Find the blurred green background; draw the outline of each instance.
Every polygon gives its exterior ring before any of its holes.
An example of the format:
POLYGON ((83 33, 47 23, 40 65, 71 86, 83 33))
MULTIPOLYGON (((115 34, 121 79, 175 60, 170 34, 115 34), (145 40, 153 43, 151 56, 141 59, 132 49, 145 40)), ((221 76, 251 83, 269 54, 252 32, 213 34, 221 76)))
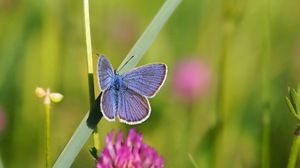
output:
MULTIPOLYGON (((165 167, 195 167, 192 160, 200 167, 212 167, 214 144, 211 135, 221 109, 225 115, 222 161, 222 167, 262 167, 262 145, 264 96, 269 105, 270 121, 270 167, 286 167, 296 122, 286 107, 284 100, 288 86, 297 87, 300 80, 299 74, 300 56, 300 0, 280 0, 274 1, 246 0, 242 1, 232 0, 183 0, 143 58, 139 65, 155 62, 163 62, 169 65, 169 71, 167 81, 155 98, 151 99, 152 113, 149 119, 143 124, 136 126, 139 132, 143 133, 144 141, 155 148, 165 159, 165 167), (181 60, 191 56, 195 57, 207 65, 211 71, 211 80, 204 94, 199 94, 194 100, 184 100, 173 86, 176 67, 181 60)), ((65 97, 62 103, 52 105, 52 160, 58 156, 89 108, 83 5, 83 1, 17 0, 0 0, 0 106, 6 116, 6 126, 0 133, 0 151, 4 167, 44 167, 44 112, 42 100, 36 97, 34 91, 37 86, 48 87, 53 91, 62 93, 65 97)), ((164 1, 150 1, 128 0, 101 1, 90 0, 92 44, 95 64, 97 59, 96 52, 105 54, 116 69, 164 1)), ((105 136, 113 127, 116 131, 120 128, 127 130, 131 127, 117 122, 108 122, 103 119, 99 124, 101 146, 105 146, 105 136)), ((90 140, 74 162, 73 167, 94 167, 94 162, 87 151, 94 143, 90 140)), ((100 94, 95 80, 96 94, 100 94)))

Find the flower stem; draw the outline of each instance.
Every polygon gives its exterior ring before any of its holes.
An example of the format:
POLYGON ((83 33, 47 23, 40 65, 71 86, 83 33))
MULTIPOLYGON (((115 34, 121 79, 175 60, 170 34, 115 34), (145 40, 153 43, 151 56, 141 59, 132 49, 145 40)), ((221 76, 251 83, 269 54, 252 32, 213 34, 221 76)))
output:
MULTIPOLYGON (((84 11, 85 29, 86 40, 87 52, 87 56, 88 74, 88 78, 89 92, 90 108, 91 110, 95 101, 94 84, 94 79, 93 64, 92 53, 91 38, 90 27, 89 8, 89 0, 84 0, 84 11)), ((98 151, 99 147, 99 137, 97 127, 95 127, 93 131, 94 148, 95 147, 98 151)))
POLYGON ((1 154, 0 156, 0 168, 4 168, 4 165, 3 164, 1 154))
POLYGON ((295 132, 295 137, 294 137, 291 149, 289 158, 288 165, 287 167, 290 168, 295 168, 296 164, 296 162, 299 150, 300 144, 300 136, 299 132, 300 130, 299 130, 300 128, 298 127, 295 132))
POLYGON ((270 155, 269 157, 270 135, 270 116, 269 111, 270 110, 266 109, 265 110, 263 113, 263 118, 262 122, 263 126, 262 145, 262 168, 269 168, 270 166, 269 161, 270 155))
POLYGON ((88 72, 89 74, 93 74, 93 66, 92 51, 91 40, 90 25, 89 8, 89 0, 84 0, 84 11, 85 27, 86 42, 87 48, 87 58, 88 68, 88 72))
POLYGON ((270 76, 270 66, 271 57, 270 59, 271 53, 270 55, 271 49, 271 42, 270 44, 271 37, 270 39, 269 11, 268 6, 269 8, 268 0, 264 0, 264 7, 265 9, 263 22, 264 24, 264 40, 263 38, 264 44, 264 52, 262 56, 262 62, 261 66, 262 72, 262 104, 262 109, 263 113, 262 118, 262 135, 263 133, 262 140, 262 155, 261 153, 262 159, 262 167, 265 168, 269 168, 270 166, 270 127, 271 121, 270 116, 271 102, 270 87, 271 89, 270 76))
POLYGON ((46 168, 52 167, 51 166, 50 164, 51 160, 51 154, 50 149, 51 151, 50 140, 50 135, 51 137, 50 130, 50 125, 51 127, 50 122, 51 122, 50 109, 50 103, 45 103, 45 135, 46 133, 45 138, 45 148, 46 164, 46 168))
MULTIPOLYGON (((184 153, 188 153, 189 154, 188 156, 191 160, 190 156, 193 150, 192 148, 191 150, 192 145, 191 141, 193 134, 193 127, 192 123, 194 115, 193 114, 193 102, 188 102, 185 104, 186 114, 187 114, 186 117, 184 133, 184 136, 182 138, 181 149, 184 153)), ((190 164, 187 162, 190 160, 186 159, 186 165, 190 164)))
POLYGON ((231 9, 232 9, 228 0, 224 0, 223 3, 223 29, 222 52, 221 57, 219 63, 219 70, 218 68, 219 73, 217 93, 216 108, 216 123, 215 128, 214 139, 213 144, 214 142, 213 153, 213 161, 212 163, 214 168, 224 167, 222 165, 223 149, 224 151, 223 147, 224 131, 228 116, 226 106, 227 102, 226 95, 227 80, 226 82, 227 76, 228 58, 230 45, 230 41, 232 34, 234 24, 230 19, 228 15, 232 13, 231 9))

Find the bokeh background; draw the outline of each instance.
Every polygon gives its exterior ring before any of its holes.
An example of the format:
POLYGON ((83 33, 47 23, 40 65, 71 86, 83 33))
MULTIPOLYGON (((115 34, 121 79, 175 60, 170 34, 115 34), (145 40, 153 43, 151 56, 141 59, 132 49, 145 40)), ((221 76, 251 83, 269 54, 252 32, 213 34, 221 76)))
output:
MULTIPOLYGON (((151 99, 152 111, 151 117, 144 123, 136 126, 138 132, 143 133, 144 141, 155 148, 165 159, 165 167, 211 167, 215 165, 214 154, 216 144, 212 135, 219 118, 224 119, 220 158, 222 167, 263 167, 262 157, 264 125, 269 129, 269 157, 270 167, 286 167, 295 128, 297 124, 285 104, 284 97, 287 93, 288 86, 297 87, 299 83, 300 63, 300 1, 294 0, 246 0, 242 1, 230 0, 183 0, 143 58, 139 65, 156 62, 165 62, 169 68, 168 77, 164 86, 156 97, 151 99)), ((4 167, 12 168, 23 167, 44 167, 44 116, 43 101, 35 96, 34 90, 38 86, 64 94, 64 99, 61 103, 52 105, 52 161, 58 156, 89 108, 86 55, 83 9, 83 1, 25 0, 0 0, 0 153, 4 167)), ((164 1, 150 1, 128 0, 100 1, 90 0, 90 8, 92 43, 95 64, 97 59, 96 52, 105 54, 116 69, 164 1)), ((130 127, 118 122, 111 123, 102 119, 98 125, 101 145, 105 146, 105 136, 111 129, 127 131, 130 127)), ((94 162, 87 150, 94 144, 90 139, 78 156, 72 167, 94 167, 94 162)), ((99 94, 98 88, 94 91, 99 94)))

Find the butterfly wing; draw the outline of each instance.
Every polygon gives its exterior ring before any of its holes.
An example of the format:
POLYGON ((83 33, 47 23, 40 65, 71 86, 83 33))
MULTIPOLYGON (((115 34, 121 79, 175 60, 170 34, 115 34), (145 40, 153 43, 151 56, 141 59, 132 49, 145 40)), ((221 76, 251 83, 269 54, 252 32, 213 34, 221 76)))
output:
POLYGON ((149 64, 134 69, 130 71, 125 73, 122 75, 123 81, 125 86, 134 91, 138 93, 147 97, 154 97, 155 95, 163 84, 166 78, 167 74, 167 66, 164 64, 149 64))
POLYGON ((103 115, 106 119, 110 121, 114 121, 115 119, 117 108, 117 106, 115 92, 112 87, 111 89, 104 90, 101 96, 100 103, 101 111, 103 115))
POLYGON ((141 95, 130 89, 123 89, 125 90, 120 90, 118 94, 118 116, 121 122, 123 122, 131 125, 141 123, 147 119, 150 115, 151 111, 151 108, 148 100, 145 96, 141 95))
POLYGON ((114 79, 114 72, 112 66, 109 61, 110 60, 106 59, 103 55, 101 55, 98 60, 98 71, 97 69, 98 75, 98 79, 100 86, 101 90, 105 90, 106 89, 110 86, 114 79))

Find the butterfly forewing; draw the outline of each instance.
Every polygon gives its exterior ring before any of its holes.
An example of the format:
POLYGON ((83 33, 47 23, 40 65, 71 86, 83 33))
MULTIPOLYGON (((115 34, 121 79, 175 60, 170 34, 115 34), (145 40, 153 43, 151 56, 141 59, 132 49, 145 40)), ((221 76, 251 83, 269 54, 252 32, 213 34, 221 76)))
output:
POLYGON ((98 64, 98 77, 100 85, 101 90, 105 90, 105 89, 109 88, 109 87, 112 83, 114 79, 114 72, 112 66, 108 60, 102 55, 99 57, 98 64))
POLYGON ((138 93, 147 97, 153 97, 158 91, 162 85, 166 77, 167 73, 167 66, 164 64, 149 64, 134 69, 122 75, 123 81, 125 86, 134 91, 138 93))
POLYGON ((128 124, 136 124, 140 123, 144 121, 149 117, 151 110, 150 105, 148 99, 144 96, 141 95, 130 89, 125 89, 127 90, 120 90, 118 94, 118 116, 122 123, 123 122, 124 122, 128 124))
POLYGON ((100 100, 101 105, 100 105, 103 116, 110 121, 113 121, 115 118, 117 109, 116 104, 116 100, 113 88, 109 88, 111 89, 104 90, 102 95, 101 96, 101 102, 100 100))

